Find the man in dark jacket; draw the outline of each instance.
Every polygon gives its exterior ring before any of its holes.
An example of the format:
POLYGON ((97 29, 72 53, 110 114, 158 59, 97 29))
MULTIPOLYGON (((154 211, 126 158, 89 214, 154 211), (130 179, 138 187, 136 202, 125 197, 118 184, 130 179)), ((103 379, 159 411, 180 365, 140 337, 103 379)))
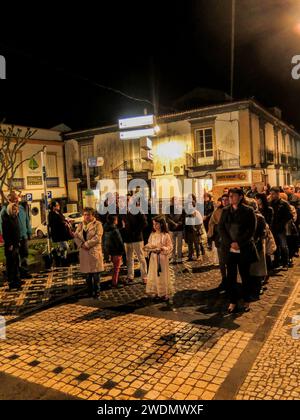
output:
POLYGON ((254 184, 252 184, 250 189, 249 190, 248 192, 247 190, 246 196, 249 198, 255 198, 258 192, 257 186, 254 184))
POLYGON ((253 237, 256 229, 256 217, 253 209, 243 204, 244 192, 239 188, 233 188, 229 190, 229 199, 230 205, 222 210, 221 218, 219 224, 219 231, 222 251, 224 255, 224 260, 227 265, 227 281, 230 304, 228 308, 229 313, 235 313, 238 299, 237 276, 238 270, 242 280, 242 285, 244 304, 244 310, 249 312, 250 293, 251 291, 249 282, 250 270, 250 265, 258 259, 253 237))
POLYGON ((10 290, 14 288, 20 288, 21 284, 20 278, 19 261, 19 252, 21 236, 18 218, 18 208, 17 204, 10 203, 6 208, 2 216, 2 228, 5 250, 6 264, 8 281, 10 290))
POLYGON ((134 198, 130 198, 128 204, 128 213, 124 216, 123 222, 124 230, 122 231, 122 235, 125 246, 127 266, 127 279, 131 282, 134 278, 134 254, 136 254, 140 264, 141 272, 141 276, 144 282, 148 281, 147 280, 147 266, 146 261, 143 250, 144 244, 143 235, 143 231, 147 225, 147 221, 145 215, 140 212, 136 212, 137 207, 134 198))
POLYGON ((289 204, 280 197, 280 190, 277 186, 270 189, 271 200, 270 204, 274 211, 273 222, 271 228, 274 238, 276 242, 277 248, 275 255, 274 268, 278 268, 283 267, 284 270, 288 270, 289 258, 289 252, 286 235, 286 225, 292 218, 292 214, 289 207, 289 204))

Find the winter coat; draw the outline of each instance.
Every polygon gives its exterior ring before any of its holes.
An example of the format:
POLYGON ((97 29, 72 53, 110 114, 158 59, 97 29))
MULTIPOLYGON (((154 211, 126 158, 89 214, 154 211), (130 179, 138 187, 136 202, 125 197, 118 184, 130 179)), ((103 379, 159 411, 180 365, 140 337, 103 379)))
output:
POLYGON ((258 253, 254 241, 254 237, 256 229, 256 217, 253 209, 246 205, 240 203, 238 207, 235 211, 231 206, 224 207, 221 216, 219 224, 219 232, 221 240, 221 250, 224 254, 225 261, 228 257, 230 252, 231 243, 236 242, 238 243, 240 250, 241 262, 250 263, 258 261, 258 253))
MULTIPOLYGON (((19 206, 18 219, 20 234, 20 238, 23 239, 27 239, 31 236, 32 232, 30 220, 28 214, 22 205, 19 206)), ((1 210, 0 217, 0 235, 3 231, 2 226, 2 219, 5 214, 7 214, 6 210, 8 206, 4 205, 1 210)))
POLYGON ((52 239, 53 242, 63 242, 72 239, 72 235, 70 233, 70 229, 68 223, 62 213, 58 213, 54 211, 50 211, 49 215, 48 220, 50 231, 50 235, 52 239))
POLYGON ((8 215, 5 208, 5 212, 2 217, 2 225, 3 239, 5 244, 5 248, 9 248, 9 247, 13 246, 13 248, 18 248, 19 246, 20 240, 21 238, 19 222, 18 218, 8 215))
POLYGON ((84 237, 83 223, 80 223, 76 230, 74 240, 79 249, 80 269, 81 273, 96 273, 104 271, 104 267, 102 251, 102 242, 103 228, 101 223, 95 219, 89 226, 86 235, 86 241, 84 237), (88 249, 81 248, 83 244, 87 245, 88 249))
POLYGON ((106 224, 104 227, 104 247, 107 254, 107 255, 114 256, 120 256, 124 254, 125 252, 124 244, 119 230, 117 226, 113 224, 106 224))
POLYGON ((257 223, 255 232, 254 237, 255 242, 259 257, 259 260, 251 264, 250 269, 250 276, 263 277, 267 275, 266 252, 266 223, 265 219, 261 213, 257 212, 255 214, 257 223))
POLYGON ((224 207, 218 207, 213 213, 209 221, 209 226, 207 235, 210 240, 215 242, 215 245, 218 249, 220 246, 220 237, 218 229, 218 225, 221 217, 222 211, 224 207))
POLYGON ((264 216, 266 222, 269 226, 270 227, 272 226, 273 222, 274 215, 274 211, 272 207, 268 206, 269 207, 259 209, 260 213, 264 216))
POLYGON ((171 232, 182 232, 184 229, 185 214, 184 209, 179 209, 181 210, 180 214, 176 214, 175 212, 175 208, 174 206, 170 206, 170 214, 166 216, 166 220, 168 224, 169 230, 171 232))
POLYGON ((122 236, 124 241, 124 243, 130 243, 143 242, 143 231, 147 225, 147 221, 145 215, 141 213, 135 214, 137 215, 132 214, 129 212, 128 214, 124 215, 125 228, 122 232, 122 236))
POLYGON ((274 216, 272 226, 270 226, 272 231, 274 235, 284 232, 287 222, 292 219, 292 213, 291 213, 289 204, 285 201, 281 199, 277 200, 273 200, 270 204, 274 211, 274 216))

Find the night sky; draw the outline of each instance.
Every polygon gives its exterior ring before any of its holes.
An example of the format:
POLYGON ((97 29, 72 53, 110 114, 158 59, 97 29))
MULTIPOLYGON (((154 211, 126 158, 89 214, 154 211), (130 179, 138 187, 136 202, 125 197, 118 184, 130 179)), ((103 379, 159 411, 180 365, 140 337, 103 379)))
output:
MULTIPOLYGON (((10 123, 49 128, 62 122, 74 129, 93 127, 116 122, 119 117, 141 114, 146 106, 149 112, 153 112, 153 106, 147 103, 135 101, 105 89, 101 85, 120 90, 133 97, 150 100, 161 115, 176 109, 176 100, 188 92, 198 87, 222 90, 230 94, 230 62, 231 0, 221 0, 143 1, 86 1, 76 5, 72 2, 39 2, 38 8, 32 9, 27 1, 22 7, 16 2, 10 10, 1 5, 0 46, 0 55, 5 56, 7 64, 7 80, 0 80, 0 119, 10 123)), ((291 58, 300 53, 300 0, 236 0, 236 53, 234 91, 235 100, 253 97, 266 106, 279 106, 283 112, 283 119, 300 129, 300 80, 293 80, 291 76, 291 58)))

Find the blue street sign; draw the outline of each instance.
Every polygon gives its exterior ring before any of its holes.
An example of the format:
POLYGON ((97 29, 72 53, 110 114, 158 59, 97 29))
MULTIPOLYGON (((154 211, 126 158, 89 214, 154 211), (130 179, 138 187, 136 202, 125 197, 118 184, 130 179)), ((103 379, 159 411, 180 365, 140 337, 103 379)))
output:
POLYGON ((33 201, 33 197, 32 193, 27 193, 26 196, 26 201, 31 202, 33 201))
POLYGON ((88 166, 91 167, 96 167, 97 165, 97 157, 89 157, 88 160, 88 166))
POLYGON ((47 197, 48 199, 52 199, 52 191, 47 191, 47 197))

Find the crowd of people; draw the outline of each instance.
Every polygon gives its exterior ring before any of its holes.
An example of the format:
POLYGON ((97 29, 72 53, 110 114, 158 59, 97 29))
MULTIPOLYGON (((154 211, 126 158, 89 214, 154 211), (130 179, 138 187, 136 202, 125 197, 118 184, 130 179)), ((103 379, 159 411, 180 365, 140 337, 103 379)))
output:
MULTIPOLYGON (((225 188, 221 197, 216 199, 209 193, 204 193, 204 206, 200 205, 195 196, 191 195, 188 210, 183 206, 180 199, 173 197, 168 214, 154 215, 130 211, 131 206, 137 204, 137 193, 126 197, 109 194, 105 203, 108 213, 100 215, 91 208, 84 208, 82 222, 74 229, 61 212, 59 203, 55 201, 51 202, 48 220, 50 236, 55 244, 54 251, 56 262, 66 266, 69 241, 73 239, 79 251, 80 269, 86 276, 89 297, 100 298, 100 277, 106 263, 112 261, 112 287, 118 288, 133 281, 135 273, 134 268, 134 258, 138 260, 142 280, 145 284, 146 292, 155 299, 169 301, 174 292, 169 264, 182 264, 184 260, 184 241, 188 247, 187 261, 197 261, 201 265, 208 253, 213 252, 217 257, 221 280, 218 291, 227 295, 229 301, 228 312, 233 313, 239 310, 249 311, 251 301, 258 299, 270 275, 279 270, 287 270, 293 266, 293 259, 299 256, 300 200, 300 189, 288 184, 282 188, 266 186, 260 192, 255 184, 250 189, 238 188, 225 188), (126 280, 120 280, 120 271, 122 266, 128 270, 126 280), (243 301, 242 308, 237 308, 240 297, 243 301), (238 282, 238 272, 241 280, 241 294, 238 282)), ((29 275, 27 262, 28 252, 28 241, 32 235, 28 212, 15 193, 11 193, 7 204, 2 207, 0 218, 0 226, 4 241, 8 281, 10 288, 21 288, 21 278, 29 275)))

